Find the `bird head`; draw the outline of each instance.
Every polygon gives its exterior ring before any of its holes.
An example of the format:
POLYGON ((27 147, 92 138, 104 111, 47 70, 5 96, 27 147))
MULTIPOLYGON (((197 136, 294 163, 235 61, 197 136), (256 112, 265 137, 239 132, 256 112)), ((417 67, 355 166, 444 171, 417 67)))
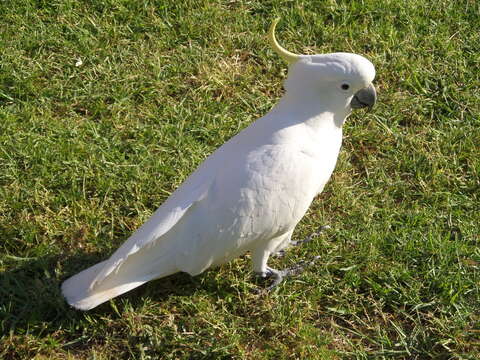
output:
POLYGON ((350 53, 336 53, 309 55, 299 55, 292 53, 280 46, 275 37, 275 29, 279 19, 276 19, 271 25, 269 33, 269 40, 274 50, 285 60, 290 64, 289 73, 285 86, 286 92, 305 99, 313 99, 333 109, 343 109, 349 113, 351 109, 372 108, 376 101, 376 92, 372 82, 375 76, 375 69, 372 63, 362 56, 350 53))

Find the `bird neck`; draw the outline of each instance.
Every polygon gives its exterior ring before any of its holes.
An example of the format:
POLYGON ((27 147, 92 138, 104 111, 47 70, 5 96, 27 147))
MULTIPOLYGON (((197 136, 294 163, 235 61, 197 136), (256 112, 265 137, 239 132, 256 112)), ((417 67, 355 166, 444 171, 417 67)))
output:
POLYGON ((335 106, 335 110, 324 105, 327 102, 309 94, 304 94, 301 96, 287 92, 281 99, 279 103, 271 111, 282 115, 280 117, 283 121, 295 123, 304 123, 315 129, 341 129, 346 119, 350 113, 349 109, 342 109, 341 107, 335 106))

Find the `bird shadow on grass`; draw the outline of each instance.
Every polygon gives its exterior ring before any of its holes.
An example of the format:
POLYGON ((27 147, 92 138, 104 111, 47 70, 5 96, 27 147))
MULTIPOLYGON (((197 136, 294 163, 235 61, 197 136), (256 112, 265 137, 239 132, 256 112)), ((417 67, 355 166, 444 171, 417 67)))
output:
MULTIPOLYGON (((85 313, 74 309, 65 302, 60 290, 61 284, 68 277, 104 259, 106 255, 98 253, 78 253, 68 256, 61 255, 47 256, 30 259, 11 259, 18 266, 12 265, 11 270, 0 273, 0 325, 4 333, 21 331, 27 328, 30 334, 37 332, 43 334, 53 332, 60 328, 69 327, 73 322, 83 319, 85 313)), ((111 303, 107 302, 88 312, 89 315, 98 315, 103 316, 114 311, 121 311, 126 302, 117 299, 127 299, 130 306, 134 308, 139 307, 144 303, 144 298, 148 297, 154 301, 160 303, 164 302, 171 296, 190 296, 200 289, 209 293, 214 293, 221 297, 235 291, 228 281, 217 282, 214 277, 207 273, 194 277, 184 273, 178 273, 168 277, 153 281, 115 299, 115 310, 111 303)))

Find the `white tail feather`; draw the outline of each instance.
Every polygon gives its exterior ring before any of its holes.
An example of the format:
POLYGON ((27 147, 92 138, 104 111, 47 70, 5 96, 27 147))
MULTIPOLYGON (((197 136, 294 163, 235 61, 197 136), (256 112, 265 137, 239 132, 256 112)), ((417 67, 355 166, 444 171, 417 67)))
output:
POLYGON ((82 310, 89 310, 111 299, 137 287, 151 280, 170 275, 178 271, 175 265, 174 256, 168 251, 158 251, 161 249, 149 249, 145 248, 140 251, 128 257, 122 265, 103 280, 92 287, 92 283, 108 262, 108 260, 95 265, 67 279, 62 285, 62 292, 68 303, 75 308, 82 310))

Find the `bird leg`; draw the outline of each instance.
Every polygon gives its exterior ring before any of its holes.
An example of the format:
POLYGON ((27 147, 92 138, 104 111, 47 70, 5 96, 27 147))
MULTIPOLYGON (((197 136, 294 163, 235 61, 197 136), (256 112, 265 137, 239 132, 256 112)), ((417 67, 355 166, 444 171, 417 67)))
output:
POLYGON ((280 254, 284 253, 285 248, 289 246, 299 246, 312 240, 316 237, 323 231, 330 228, 328 225, 321 227, 318 231, 313 233, 304 239, 296 241, 292 241, 291 238, 292 231, 285 236, 279 239, 273 251, 269 250, 265 247, 261 247, 252 252, 252 258, 254 271, 258 277, 262 279, 270 278, 274 280, 270 285, 262 289, 256 289, 255 293, 269 292, 275 288, 287 277, 297 275, 304 271, 305 268, 315 263, 315 261, 321 256, 315 256, 312 260, 308 261, 302 260, 293 266, 282 270, 277 270, 267 266, 268 257, 273 253, 278 256, 280 254))

